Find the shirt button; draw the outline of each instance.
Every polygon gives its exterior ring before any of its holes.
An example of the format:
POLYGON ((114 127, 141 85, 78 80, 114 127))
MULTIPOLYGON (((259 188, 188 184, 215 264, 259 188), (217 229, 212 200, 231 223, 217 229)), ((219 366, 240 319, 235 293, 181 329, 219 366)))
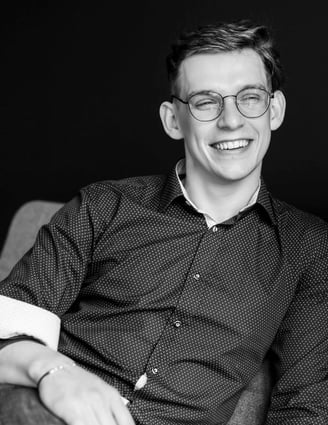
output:
POLYGON ((175 327, 179 328, 181 325, 182 324, 180 320, 175 320, 174 324, 175 326, 175 327))
POLYGON ((199 280, 200 279, 200 275, 201 274, 197 273, 193 275, 193 277, 195 280, 199 280))
POLYGON ((157 374, 158 373, 158 369, 155 367, 154 366, 151 370, 153 374, 157 374))
POLYGON ((212 230, 214 233, 217 232, 218 229, 217 226, 214 226, 212 229, 212 230))

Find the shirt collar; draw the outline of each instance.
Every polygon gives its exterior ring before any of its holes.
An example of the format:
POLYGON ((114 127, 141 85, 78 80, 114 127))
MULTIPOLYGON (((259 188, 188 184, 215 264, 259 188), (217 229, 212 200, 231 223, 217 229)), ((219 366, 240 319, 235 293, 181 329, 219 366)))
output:
POLYGON ((261 206, 267 215, 270 220, 272 224, 277 225, 277 215, 279 211, 274 209, 272 197, 263 179, 263 177, 261 177, 261 185, 258 196, 257 200, 257 204, 261 206))
MULTIPOLYGON (((167 176, 167 180, 162 193, 160 203, 160 209, 165 211, 174 200, 179 197, 184 197, 187 202, 197 211, 203 214, 191 201, 183 185, 182 181, 185 175, 185 159, 181 158, 177 163, 174 168, 172 168, 167 176)), ((273 224, 277 224, 276 215, 273 208, 271 196, 262 177, 256 190, 246 206, 241 209, 241 212, 250 208, 256 204, 260 205, 264 210, 270 220, 273 224)))
POLYGON ((160 200, 160 204, 159 207, 161 211, 165 211, 174 200, 179 197, 183 197, 180 184, 176 174, 176 166, 169 171, 169 172, 167 176, 166 181, 164 185, 160 200))

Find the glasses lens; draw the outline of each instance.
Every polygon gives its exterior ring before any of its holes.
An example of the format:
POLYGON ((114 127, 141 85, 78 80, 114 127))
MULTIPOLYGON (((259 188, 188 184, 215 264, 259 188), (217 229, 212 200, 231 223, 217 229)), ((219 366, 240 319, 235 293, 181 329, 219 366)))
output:
POLYGON ((236 99, 239 111, 245 116, 254 118, 263 115, 266 111, 269 105, 270 98, 270 94, 263 89, 255 88, 248 88, 250 89, 245 89, 238 93, 236 99))
POLYGON ((218 117, 221 111, 223 106, 223 102, 222 98, 219 94, 211 93, 197 93, 190 98, 188 103, 189 103, 190 112, 197 120, 202 121, 209 121, 213 120, 218 117))

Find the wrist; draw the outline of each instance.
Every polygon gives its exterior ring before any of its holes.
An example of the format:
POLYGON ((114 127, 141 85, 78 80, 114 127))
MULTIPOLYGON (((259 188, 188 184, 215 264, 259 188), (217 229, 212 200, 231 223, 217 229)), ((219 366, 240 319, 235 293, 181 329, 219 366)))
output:
POLYGON ((70 363, 64 363, 49 369, 49 370, 42 374, 40 378, 38 379, 37 383, 37 387, 38 389, 40 385, 44 380, 44 379, 58 372, 60 372, 64 370, 65 369, 70 368, 76 366, 76 363, 72 362, 70 363))
POLYGON ((58 352, 53 350, 46 347, 41 347, 45 349, 38 350, 38 352, 29 363, 27 373, 31 381, 37 386, 40 381, 40 379, 50 373, 51 370, 57 368, 61 365, 61 368, 65 367, 69 367, 73 364, 76 365, 71 359, 58 352))

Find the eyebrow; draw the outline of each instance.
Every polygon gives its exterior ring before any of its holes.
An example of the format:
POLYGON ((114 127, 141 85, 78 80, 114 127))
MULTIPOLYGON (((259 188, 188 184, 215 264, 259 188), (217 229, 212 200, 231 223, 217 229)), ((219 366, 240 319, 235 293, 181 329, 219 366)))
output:
MULTIPOLYGON (((269 91, 269 89, 263 84, 248 84, 243 86, 237 90, 236 94, 243 90, 248 89, 254 88, 263 89, 267 91, 269 91)), ((211 94, 213 93, 222 94, 215 90, 201 90, 199 91, 193 91, 188 94, 186 98, 190 98, 192 96, 196 94, 211 94)))

